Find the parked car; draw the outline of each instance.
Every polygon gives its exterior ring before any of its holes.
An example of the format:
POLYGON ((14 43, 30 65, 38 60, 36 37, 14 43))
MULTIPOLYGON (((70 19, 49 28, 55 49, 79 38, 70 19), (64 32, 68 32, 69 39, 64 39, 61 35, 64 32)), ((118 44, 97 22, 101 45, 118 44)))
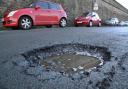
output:
POLYGON ((119 21, 119 26, 128 26, 128 21, 121 21, 120 23, 119 21))
POLYGON ((28 8, 19 9, 14 11, 12 11, 7 14, 5 14, 2 20, 3 24, 3 26, 8 27, 20 27, 22 29, 29 29, 33 26, 37 26, 39 25, 48 27, 52 27, 52 25, 59 25, 61 27, 65 27, 67 24, 67 17, 66 13, 60 4, 51 2, 49 1, 37 1, 39 2, 35 2, 31 4, 28 8))
POLYGON ((101 20, 99 16, 96 12, 87 12, 85 13, 81 16, 76 17, 74 21, 74 25, 77 26, 83 25, 86 26, 92 27, 93 25, 97 26, 101 26, 101 20))
POLYGON ((111 25, 112 26, 120 24, 119 23, 119 22, 118 18, 114 17, 112 18, 108 18, 110 19, 105 20, 105 25, 111 25))

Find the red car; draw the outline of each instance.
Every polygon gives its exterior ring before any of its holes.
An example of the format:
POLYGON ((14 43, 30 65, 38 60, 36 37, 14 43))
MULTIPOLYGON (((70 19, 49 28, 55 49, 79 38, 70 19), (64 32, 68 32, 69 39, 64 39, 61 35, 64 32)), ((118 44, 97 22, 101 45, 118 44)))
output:
POLYGON ((101 26, 101 20, 99 16, 96 12, 89 12, 85 13, 81 16, 75 18, 74 25, 77 26, 83 25, 91 27, 94 25, 99 26, 101 26))
POLYGON ((8 27, 20 27, 22 29, 29 29, 33 26, 41 25, 44 26, 48 27, 52 27, 52 25, 59 25, 61 27, 65 27, 67 24, 67 17, 66 13, 60 4, 55 3, 48 1, 41 1, 33 3, 27 8, 20 9, 13 11, 12 11, 9 13, 4 15, 3 20, 2 18, 3 26, 8 27))

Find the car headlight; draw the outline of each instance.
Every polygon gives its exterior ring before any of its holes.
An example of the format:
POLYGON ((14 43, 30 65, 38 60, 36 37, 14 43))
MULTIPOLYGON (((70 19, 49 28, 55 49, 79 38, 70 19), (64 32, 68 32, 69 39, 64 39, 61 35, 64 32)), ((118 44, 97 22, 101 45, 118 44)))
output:
POLYGON ((7 17, 10 17, 14 15, 17 11, 18 10, 14 11, 11 11, 8 15, 7 17))

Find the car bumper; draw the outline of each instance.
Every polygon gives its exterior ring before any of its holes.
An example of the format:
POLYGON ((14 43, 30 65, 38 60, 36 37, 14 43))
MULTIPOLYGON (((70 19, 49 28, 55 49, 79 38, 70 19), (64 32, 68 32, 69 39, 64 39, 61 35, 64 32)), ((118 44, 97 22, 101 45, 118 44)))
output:
POLYGON ((83 25, 87 26, 89 23, 89 21, 81 21, 75 20, 74 23, 76 25, 83 25))
POLYGON ((2 18, 2 23, 4 27, 7 27, 18 26, 17 22, 19 21, 15 18, 11 17, 4 17, 6 18, 2 18))

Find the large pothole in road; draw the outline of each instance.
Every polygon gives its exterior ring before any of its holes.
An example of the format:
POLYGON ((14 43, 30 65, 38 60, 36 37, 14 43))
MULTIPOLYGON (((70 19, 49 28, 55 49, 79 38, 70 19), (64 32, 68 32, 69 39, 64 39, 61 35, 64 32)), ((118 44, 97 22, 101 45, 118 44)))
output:
POLYGON ((88 70, 93 68, 101 64, 102 64, 103 61, 98 59, 99 58, 84 55, 76 54, 64 54, 62 55, 54 55, 47 58, 46 59, 46 60, 41 61, 41 63, 45 68, 49 67, 47 68, 51 67, 52 70, 66 73, 71 73, 76 72, 82 70, 88 70))
POLYGON ((23 54, 22 54, 28 62, 29 63, 29 67, 34 67, 41 66, 43 67, 43 71, 52 71, 60 73, 64 73, 71 74, 78 72, 84 73, 82 72, 86 71, 91 70, 99 66, 102 66, 106 61, 110 61, 111 54, 108 50, 107 48, 103 47, 99 47, 95 46, 87 45, 77 43, 75 44, 59 44, 51 46, 41 48, 32 50, 32 51, 27 52, 23 54))

